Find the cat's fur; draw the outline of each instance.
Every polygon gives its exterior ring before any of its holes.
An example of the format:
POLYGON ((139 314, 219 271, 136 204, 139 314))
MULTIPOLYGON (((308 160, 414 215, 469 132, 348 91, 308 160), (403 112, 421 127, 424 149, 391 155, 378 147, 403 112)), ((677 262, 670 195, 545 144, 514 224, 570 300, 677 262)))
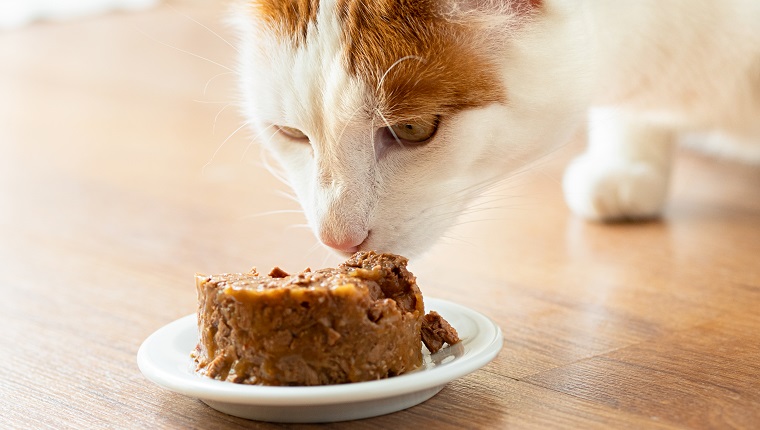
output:
POLYGON ((368 248, 414 255, 430 246, 483 187, 518 170, 565 141, 588 114, 590 147, 568 168, 564 183, 567 202, 576 213, 595 219, 632 219, 656 216, 664 206, 673 143, 688 130, 705 149, 752 162, 760 161, 760 2, 754 0, 416 0, 249 0, 238 2, 233 18, 240 35, 240 73, 245 115, 286 172, 316 235, 327 245, 344 252, 368 248), (426 144, 403 144, 385 127, 440 114, 439 129, 426 144), (277 126, 303 131, 308 139, 291 138, 277 126))

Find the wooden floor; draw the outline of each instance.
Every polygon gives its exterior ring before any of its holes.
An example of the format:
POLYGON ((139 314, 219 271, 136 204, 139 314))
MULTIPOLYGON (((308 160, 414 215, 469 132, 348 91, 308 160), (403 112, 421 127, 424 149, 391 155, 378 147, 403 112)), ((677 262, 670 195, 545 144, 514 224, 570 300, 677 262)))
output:
MULTIPOLYGON (((216 273, 279 266, 294 270, 337 263, 337 259, 319 247, 298 212, 271 213, 298 208, 285 194, 289 191, 266 170, 259 147, 252 142, 234 105, 233 49, 202 26, 225 33, 212 6, 176 6, 143 13, 123 14, 59 24, 48 23, 0 34, 0 323, 4 328, 0 343, 0 428, 276 428, 223 415, 195 400, 159 388, 141 376, 135 361, 138 346, 152 331, 195 310, 194 272, 216 273)), ((563 166, 580 147, 572 144, 488 196, 482 207, 456 228, 442 244, 410 265, 426 295, 457 301, 487 314, 503 327, 505 345, 498 358, 485 368, 448 385, 439 395, 418 407, 382 417, 334 425, 346 429, 427 428, 756 428, 760 425, 760 169, 679 153, 670 203, 664 220, 638 225, 595 225, 576 219, 566 211, 558 186, 563 166)))

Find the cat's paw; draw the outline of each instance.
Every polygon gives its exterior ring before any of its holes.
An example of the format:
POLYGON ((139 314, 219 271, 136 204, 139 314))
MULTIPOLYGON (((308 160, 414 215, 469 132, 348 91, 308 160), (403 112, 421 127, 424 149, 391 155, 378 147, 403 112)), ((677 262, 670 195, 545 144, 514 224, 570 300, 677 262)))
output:
POLYGON ((599 162, 586 154, 575 159, 568 167, 564 175, 563 188, 566 201, 571 210, 577 214, 588 219, 606 221, 643 220, 659 217, 665 202, 668 185, 668 172, 645 162, 620 161, 616 163, 599 162))

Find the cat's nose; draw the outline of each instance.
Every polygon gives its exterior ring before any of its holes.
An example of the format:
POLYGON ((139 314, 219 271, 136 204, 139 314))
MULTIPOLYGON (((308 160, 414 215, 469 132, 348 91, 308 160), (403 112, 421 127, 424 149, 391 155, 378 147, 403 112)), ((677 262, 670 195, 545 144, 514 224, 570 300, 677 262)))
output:
POLYGON ((369 237, 367 232, 358 233, 351 235, 340 237, 334 236, 324 231, 320 236, 322 243, 329 247, 341 252, 352 254, 358 251, 361 244, 369 237))

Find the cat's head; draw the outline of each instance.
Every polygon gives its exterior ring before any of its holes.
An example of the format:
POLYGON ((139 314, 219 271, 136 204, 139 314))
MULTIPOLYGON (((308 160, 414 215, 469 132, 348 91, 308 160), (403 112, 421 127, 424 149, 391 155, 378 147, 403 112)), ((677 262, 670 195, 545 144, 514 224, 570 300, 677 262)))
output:
POLYGON ((343 253, 372 249, 413 255, 427 249, 453 222, 470 201, 488 185, 537 158, 564 138, 585 107, 586 89, 582 78, 583 62, 574 50, 582 43, 582 25, 568 18, 567 11, 551 8, 539 0, 249 0, 238 3, 233 19, 240 32, 240 79, 246 119, 257 129, 258 140, 272 152, 284 170, 305 211, 310 226, 323 243, 343 253))

